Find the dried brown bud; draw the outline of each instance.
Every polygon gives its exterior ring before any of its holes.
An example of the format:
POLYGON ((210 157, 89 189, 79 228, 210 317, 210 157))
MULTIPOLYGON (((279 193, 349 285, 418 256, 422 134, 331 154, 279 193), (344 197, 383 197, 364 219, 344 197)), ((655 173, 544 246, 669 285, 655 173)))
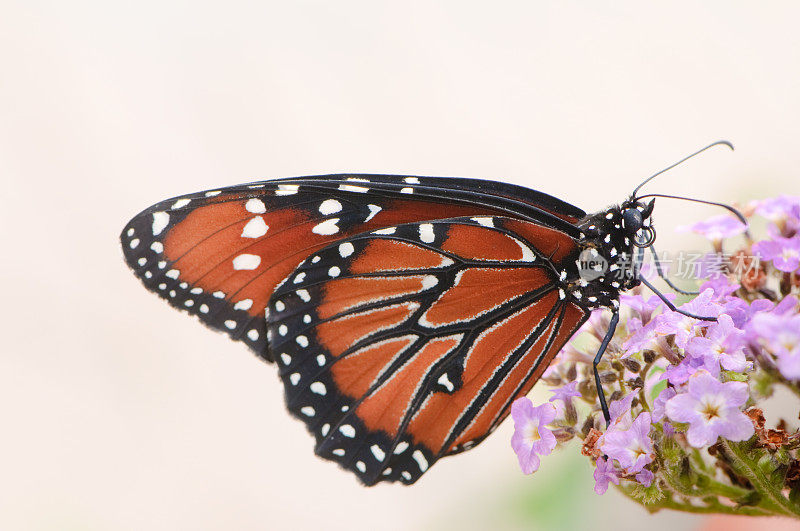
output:
POLYGON ((789 440, 789 436, 780 426, 776 429, 765 429, 766 420, 762 410, 756 407, 752 407, 744 412, 750 418, 753 423, 758 440, 758 445, 773 451, 787 444, 789 440))
POLYGON ((570 428, 556 428, 552 432, 558 442, 562 443, 567 442, 574 437, 574 431, 570 428))
POLYGON ((571 363, 568 367, 565 377, 566 381, 569 382, 575 381, 577 378, 577 367, 575 363, 571 363))
POLYGON ((630 388, 637 389, 642 388, 644 385, 644 381, 642 377, 640 376, 635 377, 637 378, 629 379, 626 383, 630 388))
POLYGON ((789 465, 788 469, 786 473, 785 480, 786 484, 791 487, 795 487, 800 486, 800 461, 796 460, 792 460, 789 465))
POLYGON ((647 349, 642 352, 643 357, 645 362, 649 364, 650 363, 652 363, 656 358, 656 352, 650 349, 647 349))
POLYGON ((582 445, 581 450, 581 455, 598 458, 602 455, 602 451, 595 447, 598 440, 602 435, 601 431, 591 428, 582 445))
POLYGON ((630 358, 626 358, 621 361, 627 370, 634 373, 638 373, 641 369, 641 365, 636 361, 630 358))
POLYGON ((754 428, 759 429, 763 429, 765 425, 766 421, 763 411, 759 408, 755 407, 750 407, 744 412, 751 420, 753 422, 754 428))
POLYGON ((602 384, 608 384, 613 383, 617 381, 617 374, 613 372, 604 372, 600 374, 600 379, 602 384))

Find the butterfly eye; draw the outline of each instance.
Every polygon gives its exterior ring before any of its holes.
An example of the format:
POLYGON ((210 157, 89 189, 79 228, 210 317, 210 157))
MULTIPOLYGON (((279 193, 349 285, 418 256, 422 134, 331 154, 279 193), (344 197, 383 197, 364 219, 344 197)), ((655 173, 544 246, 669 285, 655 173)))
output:
POLYGON ((623 220, 623 227, 628 233, 633 234, 637 233, 642 228, 643 224, 642 213, 637 209, 633 208, 629 208, 624 211, 622 216, 623 220))

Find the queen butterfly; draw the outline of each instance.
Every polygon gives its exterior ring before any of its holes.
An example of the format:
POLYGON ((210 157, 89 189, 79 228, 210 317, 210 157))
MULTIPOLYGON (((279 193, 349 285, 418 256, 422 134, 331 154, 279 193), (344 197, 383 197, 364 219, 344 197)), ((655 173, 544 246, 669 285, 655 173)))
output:
MULTIPOLYGON (((289 411, 304 422, 316 440, 315 453, 352 471, 367 486, 382 481, 414 482, 440 457, 464 451, 479 443, 504 420, 514 399, 526 395, 556 354, 596 307, 613 309, 612 325, 597 357, 597 363, 617 324, 618 294, 639 284, 636 250, 651 246, 655 235, 650 223, 654 202, 633 195, 623 203, 591 215, 559 199, 518 186, 483 180, 352 174, 270 180, 182 196, 157 203, 134 217, 120 234, 126 261, 143 284, 173 306, 197 316, 204 324, 248 345, 258 356, 277 365, 289 411)), ((606 419, 609 414, 598 385, 606 419)))

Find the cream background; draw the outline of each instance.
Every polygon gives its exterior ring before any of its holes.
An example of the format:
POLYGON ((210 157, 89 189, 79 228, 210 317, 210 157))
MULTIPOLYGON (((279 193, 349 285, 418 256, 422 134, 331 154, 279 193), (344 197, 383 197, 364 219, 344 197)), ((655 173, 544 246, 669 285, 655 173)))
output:
MULTIPOLYGON (((0 220, 3 342, 0 357, 0 529, 171 530, 175 529, 372 528, 526 527, 502 505, 508 496, 557 476, 561 457, 548 461, 534 478, 521 478, 510 448, 508 424, 474 452, 443 460, 414 487, 361 488, 350 475, 314 457, 304 428, 283 412, 282 393, 273 368, 257 361, 245 348, 203 328, 144 291, 123 264, 116 237, 128 218, 153 202, 172 195, 262 178, 342 171, 357 171, 496 178, 535 187, 593 211, 623 198, 642 178, 715 139, 728 138, 738 146, 735 154, 719 149, 660 178, 649 189, 731 201, 800 190, 800 47, 797 2, 672 2, 664 9, 638 2, 325 2, 49 2, 0 0, 0 220)), ((570 488, 595 529, 670 529, 700 526, 701 518, 666 513, 653 518, 614 494, 594 497, 588 463, 570 488)), ((656 213, 662 244, 677 245, 669 228, 713 211, 661 201, 656 213)))

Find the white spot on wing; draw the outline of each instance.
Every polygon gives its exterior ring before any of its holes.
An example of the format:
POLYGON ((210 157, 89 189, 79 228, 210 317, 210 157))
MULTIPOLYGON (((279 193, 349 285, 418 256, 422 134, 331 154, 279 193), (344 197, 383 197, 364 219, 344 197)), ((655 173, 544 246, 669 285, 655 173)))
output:
POLYGON ((304 289, 300 289, 295 293, 305 302, 309 302, 311 298, 310 299, 310 295, 308 291, 304 289))
POLYGON ((354 427, 353 426, 348 424, 345 424, 339 427, 339 431, 345 436, 349 438, 351 438, 355 437, 356 432, 354 427))
POLYGON ((337 200, 333 199, 325 199, 320 205, 318 209, 320 213, 324 215, 328 215, 336 213, 341 211, 342 207, 341 203, 337 200))
POLYGON ((175 202, 171 207, 172 211, 183 207, 189 204, 192 200, 188 199, 183 198, 185 199, 180 199, 175 202))
POLYGON ((350 185, 340 185, 338 188, 339 190, 346 191, 364 193, 366 193, 369 189, 366 187, 350 185))
POLYGON ((364 223, 369 221, 383 209, 379 206, 373 204, 369 204, 367 205, 370 211, 369 215, 364 219, 364 223))
POLYGON ((275 192, 275 195, 279 196, 292 195, 297 193, 299 186, 291 184, 280 184, 275 192))
POLYGON ((232 259, 233 269, 238 270, 254 270, 260 265, 261 261, 261 257, 257 255, 249 254, 241 254, 232 259))
POLYGON ((313 407, 309 406, 303 406, 300 411, 305 415, 309 417, 313 417, 315 415, 315 411, 313 407))
POLYGON ((531 262, 535 260, 535 255, 531 249, 526 245, 518 239, 514 238, 515 242, 518 244, 522 251, 522 256, 521 260, 524 261, 531 262))
POLYGON ((339 245, 339 253, 342 258, 348 257, 353 254, 354 248, 353 244, 349 242, 346 242, 339 245))
POLYGON ((292 384, 293 385, 297 385, 297 384, 300 380, 300 374, 296 372, 290 375, 290 381, 292 384))
POLYGON ((423 290, 430 289, 438 284, 438 278, 433 275, 424 275, 422 281, 423 290))
POLYGON ((256 214, 262 214, 266 212, 266 207, 264 203, 260 199, 251 198, 246 202, 245 207, 247 211, 256 214))
POLYGON ((241 234, 241 237, 246 238, 258 238, 264 236, 267 232, 269 227, 266 224, 264 220, 261 216, 255 216, 245 225, 241 234))
POLYGON ((379 462, 382 462, 385 457, 385 453, 377 444, 373 444, 370 448, 370 449, 372 453, 379 462))
POLYGON ((380 235, 391 235, 395 233, 396 231, 396 227, 388 227, 386 228, 377 230, 373 232, 373 234, 380 235))
POLYGON ((405 179, 404 177, 404 182, 410 184, 419 184, 420 180, 416 177, 406 177, 405 179))
POLYGON ((314 393, 323 396, 325 396, 327 392, 326 386, 321 382, 317 381, 318 382, 313 382, 310 386, 310 390, 314 393))
POLYGON ((153 216, 152 229, 153 235, 157 235, 161 233, 168 224, 169 222, 169 214, 165 212, 156 212, 151 216, 153 216))
POLYGON ((433 229, 433 225, 429 223, 424 223, 419 226, 419 234, 421 242, 429 243, 433 243, 435 238, 433 229))
POLYGON ((443 386, 450 392, 454 391, 454 386, 452 382, 450 381, 448 376, 447 373, 444 373, 438 378, 437 383, 438 383, 443 386))
POLYGON ((355 466, 361 473, 365 473, 366 471, 366 466, 364 462, 362 461, 357 461, 355 466))
POLYGON ((328 271, 328 275, 333 278, 337 277, 340 275, 341 271, 339 267, 337 266, 332 266, 328 271))
POLYGON ((234 305, 234 309, 237 310, 247 310, 251 308, 253 303, 253 299, 244 299, 239 301, 234 305))
POLYGON ((248 338, 253 341, 254 341, 258 340, 259 336, 259 332, 255 329, 250 329, 247 333, 248 338))
POLYGON ((393 453, 396 455, 398 455, 404 452, 408 447, 409 446, 407 442, 403 441, 396 446, 393 453))
POLYGON ((417 462, 421 471, 424 472, 428 469, 428 463, 424 456, 420 450, 415 450, 412 454, 412 456, 417 462))
POLYGON ((323 235, 331 235, 339 232, 339 228, 337 225, 339 218, 332 218, 322 222, 318 224, 312 228, 312 232, 316 234, 323 235))
POLYGON ((471 219, 480 225, 487 227, 494 227, 494 223, 493 218, 489 217, 473 217, 471 219))

